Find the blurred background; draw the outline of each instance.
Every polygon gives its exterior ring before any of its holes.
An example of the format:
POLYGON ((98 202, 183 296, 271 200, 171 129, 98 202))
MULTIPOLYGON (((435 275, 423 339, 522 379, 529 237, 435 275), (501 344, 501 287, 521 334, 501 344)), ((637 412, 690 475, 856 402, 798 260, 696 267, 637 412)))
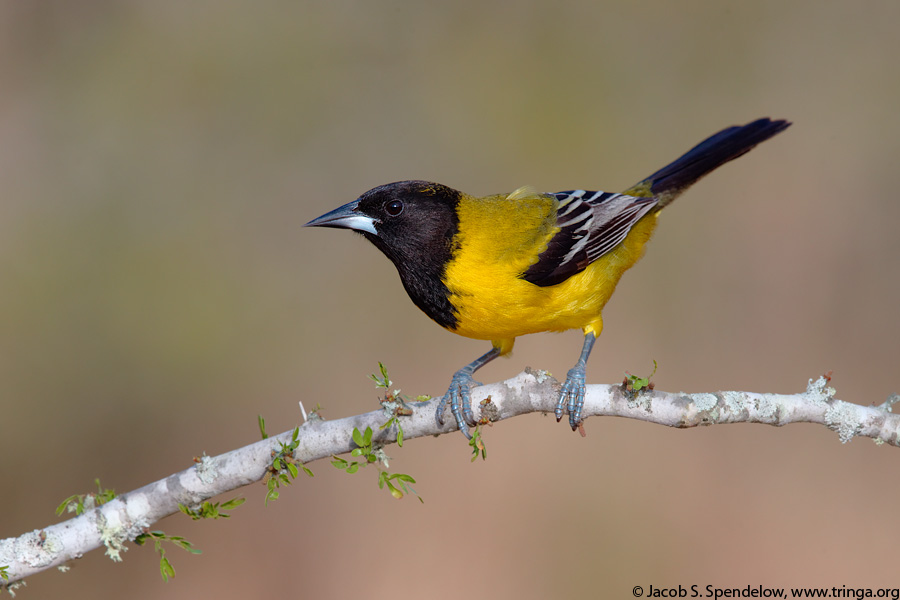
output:
MULTIPOLYGON (((333 419, 377 408, 377 393, 368 377, 382 360, 403 393, 441 395, 453 371, 487 350, 488 344, 453 336, 431 322, 410 303, 391 264, 361 237, 342 231, 301 229, 301 224, 381 183, 412 178, 434 180, 480 196, 530 184, 542 189, 624 189, 723 127, 765 116, 794 120, 793 128, 704 180, 666 212, 644 260, 625 277, 604 314, 606 327, 589 363, 588 382, 620 382, 625 370, 644 376, 659 362, 654 381, 661 390, 800 392, 810 378, 832 369, 839 398, 868 406, 900 390, 897 372, 900 286, 897 173, 900 150, 900 4, 893 2, 545 1, 188 3, 91 0, 0 3, 0 539, 52 524, 62 498, 92 490, 94 478, 122 493, 185 468, 202 452, 214 455, 258 440, 257 413, 275 434, 300 422, 297 400, 333 419)), ((629 420, 590 419, 585 440, 552 419, 533 414, 487 430, 488 461, 473 463, 461 435, 391 446, 392 469, 413 475, 425 504, 378 490, 374 469, 350 477, 323 462, 266 509, 262 484, 235 492, 249 500, 226 521, 196 523, 177 515, 154 526, 192 541, 202 556, 168 549, 178 577, 164 585, 152 548, 132 548, 117 565, 95 550, 65 574, 52 571, 33 578, 20 597, 243 598, 260 595, 334 598, 359 596, 628 598, 635 585, 896 587, 895 505, 900 451, 861 438, 841 446, 837 434, 814 425, 736 425, 681 431, 629 420)), ((521 337, 512 357, 482 370, 482 381, 501 381, 531 366, 563 376, 581 350, 581 332, 521 337)))

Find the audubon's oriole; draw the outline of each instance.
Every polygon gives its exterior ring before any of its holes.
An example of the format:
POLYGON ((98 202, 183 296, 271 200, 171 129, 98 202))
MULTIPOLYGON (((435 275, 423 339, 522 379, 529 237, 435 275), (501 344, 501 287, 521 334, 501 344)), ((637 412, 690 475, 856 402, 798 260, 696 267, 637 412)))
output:
POLYGON ((509 193, 476 198, 440 184, 423 181, 402 181, 373 188, 357 199, 305 224, 356 230, 391 259, 411 300, 435 322, 458 335, 492 341, 492 349, 454 374, 448 391, 438 405, 436 417, 440 424, 448 401, 460 430, 469 438, 468 426, 475 426, 470 395, 474 372, 492 360, 511 351, 517 335, 582 328, 585 336, 581 355, 562 386, 555 412, 558 422, 566 411, 574 431, 580 424, 585 391, 585 364, 603 325, 601 313, 623 273, 637 261, 655 228, 659 211, 706 174, 789 127, 788 121, 764 119, 722 130, 623 193, 575 190, 544 194, 526 186, 509 193))

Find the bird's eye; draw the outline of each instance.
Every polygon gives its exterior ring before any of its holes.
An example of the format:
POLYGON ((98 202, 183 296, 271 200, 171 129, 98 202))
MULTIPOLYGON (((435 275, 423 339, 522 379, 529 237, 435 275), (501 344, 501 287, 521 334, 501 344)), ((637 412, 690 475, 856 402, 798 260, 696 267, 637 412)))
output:
POLYGON ((384 205, 384 209, 390 217, 395 217, 401 214, 404 207, 402 201, 398 200, 393 200, 388 202, 384 205))

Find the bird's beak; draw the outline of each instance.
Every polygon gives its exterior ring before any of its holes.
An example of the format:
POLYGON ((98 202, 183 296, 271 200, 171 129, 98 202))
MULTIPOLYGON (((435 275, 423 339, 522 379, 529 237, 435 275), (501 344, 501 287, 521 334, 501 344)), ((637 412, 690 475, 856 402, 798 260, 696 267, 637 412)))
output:
POLYGON ((378 235, 375 226, 377 221, 371 217, 359 211, 359 200, 355 200, 344 205, 306 223, 304 226, 317 226, 339 228, 344 228, 378 235))

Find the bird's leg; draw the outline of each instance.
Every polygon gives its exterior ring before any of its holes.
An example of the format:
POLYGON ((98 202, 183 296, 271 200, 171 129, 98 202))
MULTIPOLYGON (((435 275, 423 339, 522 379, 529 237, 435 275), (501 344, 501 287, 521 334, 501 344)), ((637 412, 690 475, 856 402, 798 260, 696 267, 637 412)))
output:
POLYGON ((476 425, 471 405, 470 388, 481 384, 473 379, 474 372, 497 357, 501 355, 501 348, 495 346, 491 350, 458 371, 453 376, 448 391, 439 402, 436 413, 436 419, 439 424, 444 425, 443 413, 449 400, 451 411, 460 430, 467 438, 472 439, 467 427, 476 425))
POLYGON ((581 355, 575 366, 568 371, 566 380, 562 387, 555 411, 557 422, 562 419, 564 408, 568 411, 570 425, 574 432, 582 421, 581 416, 585 394, 585 373, 586 363, 597 336, 592 332, 588 332, 585 337, 581 355))

